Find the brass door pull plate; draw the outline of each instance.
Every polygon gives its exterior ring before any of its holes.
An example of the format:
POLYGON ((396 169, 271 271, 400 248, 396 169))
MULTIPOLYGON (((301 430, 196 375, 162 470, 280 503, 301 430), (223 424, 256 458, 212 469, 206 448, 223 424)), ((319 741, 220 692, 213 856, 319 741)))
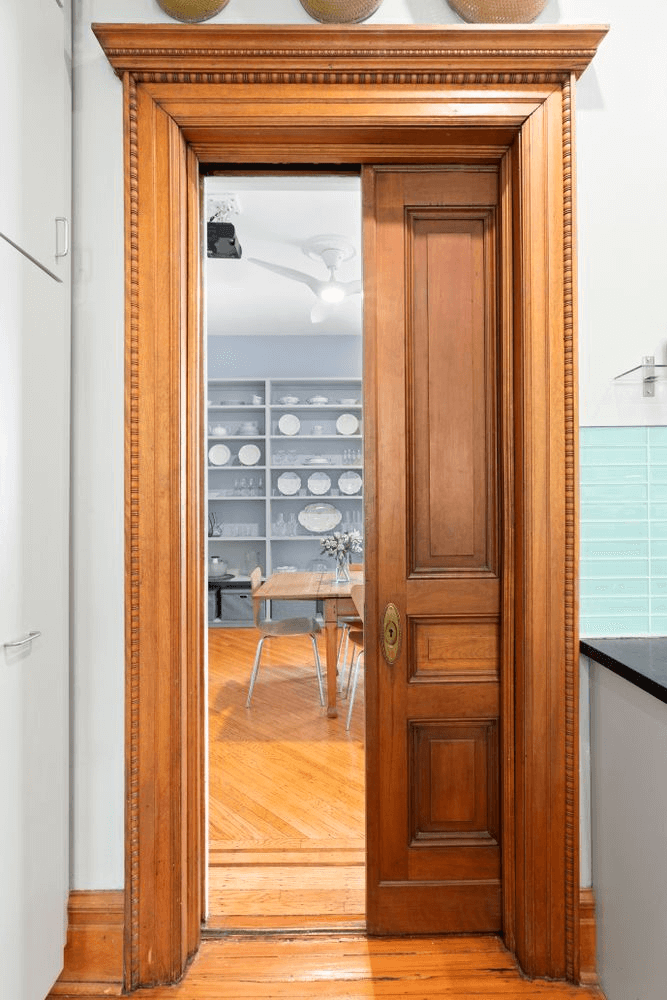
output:
POLYGON ((382 618, 381 629, 381 644, 383 656, 388 664, 392 666, 398 657, 400 652, 402 635, 401 620, 400 612, 394 603, 389 603, 386 607, 382 618))

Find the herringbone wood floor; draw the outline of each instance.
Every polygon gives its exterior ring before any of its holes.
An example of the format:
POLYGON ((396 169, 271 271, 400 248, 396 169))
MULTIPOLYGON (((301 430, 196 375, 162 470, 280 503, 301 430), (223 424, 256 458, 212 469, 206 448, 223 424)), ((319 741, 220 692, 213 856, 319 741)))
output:
MULTIPOLYGON (((337 720, 328 719, 319 702, 310 639, 300 637, 266 642, 250 710, 244 706, 258 636, 254 629, 210 629, 209 640, 209 929, 363 928, 364 922, 364 789, 363 690, 360 682, 350 732, 345 731, 346 702, 337 720)), ((319 646, 324 663, 324 643, 319 646)))

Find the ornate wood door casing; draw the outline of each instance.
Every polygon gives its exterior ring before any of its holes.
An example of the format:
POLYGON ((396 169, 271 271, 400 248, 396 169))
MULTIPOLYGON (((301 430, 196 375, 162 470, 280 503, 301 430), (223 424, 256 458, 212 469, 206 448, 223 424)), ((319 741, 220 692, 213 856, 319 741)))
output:
MULTIPOLYGON (((500 663, 511 664, 511 686, 501 687, 503 729, 500 752, 504 939, 529 975, 578 978, 578 806, 576 610, 576 431, 573 87, 606 31, 602 28, 337 28, 234 26, 196 27, 97 24, 94 30, 123 83, 126 148, 126 692, 127 799, 126 964, 127 988, 176 980, 198 943, 202 903, 202 644, 203 640, 202 397, 199 298, 199 166, 206 163, 476 164, 499 172, 499 214, 512 222, 500 228, 501 283, 513 290, 499 301, 499 326, 512 334, 512 362, 500 364, 499 397, 513 400, 511 423, 514 454, 500 453, 500 480, 513 485, 515 519, 491 545, 493 522, 469 550, 472 565, 490 551, 513 555, 500 587, 500 663)), ((368 483, 365 495, 371 512, 377 497, 378 359, 372 351, 366 353, 368 483)), ((377 711, 378 668, 373 654, 367 658, 369 769, 383 722, 377 711)), ((463 743, 490 748, 496 739, 478 717, 463 743)), ((423 759, 430 738, 454 742, 444 733, 414 733, 412 754, 423 759)), ((441 595, 419 606, 423 626, 443 612, 441 595)), ((370 317, 377 315, 377 286, 369 270, 364 287, 370 317)), ((377 524, 367 522, 367 559, 377 566, 377 524)), ((428 554, 415 539, 414 562, 428 578, 428 554)), ((369 608, 379 605, 371 570, 368 581, 369 608)), ((370 622, 370 648, 378 649, 377 622, 370 622)), ((369 241, 374 239, 372 218, 365 220, 369 241)))

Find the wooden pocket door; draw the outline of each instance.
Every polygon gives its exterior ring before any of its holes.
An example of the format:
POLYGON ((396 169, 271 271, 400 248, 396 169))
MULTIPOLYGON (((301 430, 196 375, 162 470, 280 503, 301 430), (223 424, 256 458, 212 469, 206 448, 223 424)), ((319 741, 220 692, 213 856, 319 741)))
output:
POLYGON ((499 469, 499 340, 497 268, 499 180, 497 167, 420 169, 376 168, 365 173, 369 255, 375 266, 375 293, 367 304, 367 322, 376 340, 377 472, 374 508, 381 641, 383 607, 395 604, 400 617, 399 655, 393 664, 380 659, 376 669, 377 699, 370 711, 383 721, 369 771, 370 786, 376 790, 377 811, 369 832, 369 929, 382 933, 499 931, 502 927, 502 900, 499 739, 500 735, 501 525, 499 469))

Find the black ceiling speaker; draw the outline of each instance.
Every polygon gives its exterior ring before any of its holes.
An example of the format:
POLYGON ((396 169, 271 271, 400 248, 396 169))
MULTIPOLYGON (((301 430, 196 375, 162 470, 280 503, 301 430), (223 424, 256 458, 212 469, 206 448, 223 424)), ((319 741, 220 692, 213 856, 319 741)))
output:
POLYGON ((237 238, 233 224, 226 222, 208 221, 207 226, 207 254, 208 258, 229 259, 240 259, 242 255, 242 248, 237 238))

